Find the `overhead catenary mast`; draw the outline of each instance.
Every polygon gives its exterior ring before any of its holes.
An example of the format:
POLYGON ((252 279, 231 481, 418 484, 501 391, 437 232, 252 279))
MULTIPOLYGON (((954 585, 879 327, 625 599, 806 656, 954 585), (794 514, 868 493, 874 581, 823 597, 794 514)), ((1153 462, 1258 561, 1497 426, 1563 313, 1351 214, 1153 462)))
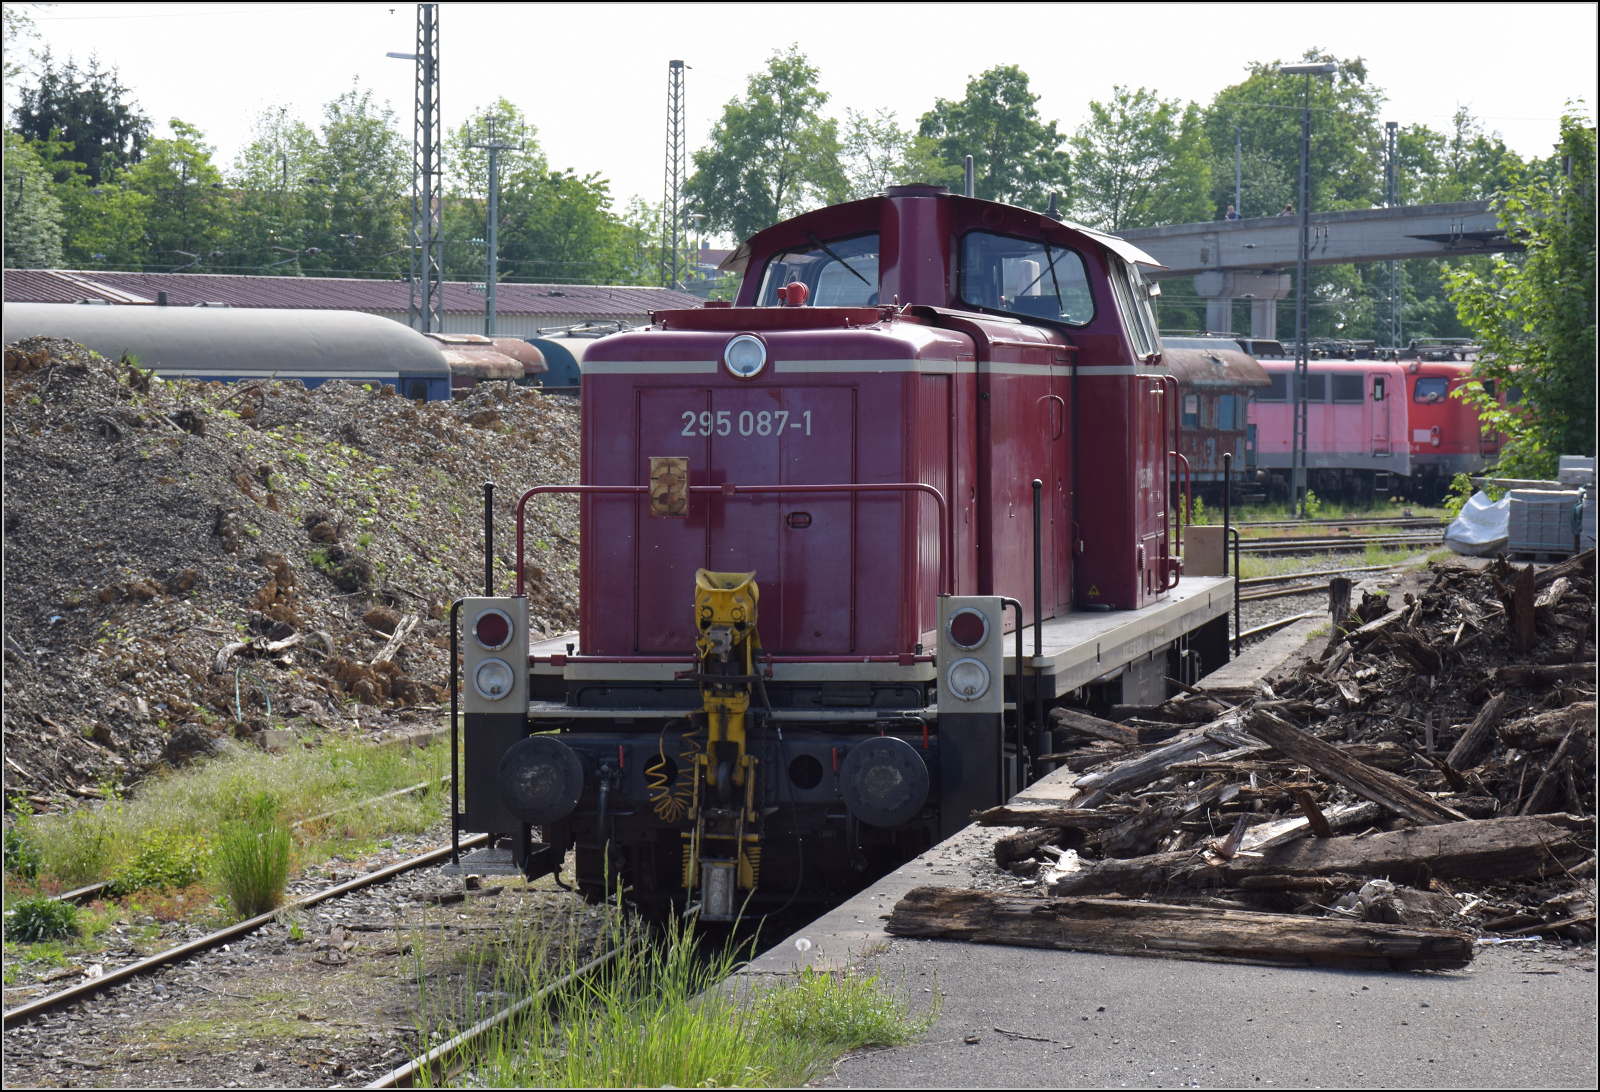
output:
POLYGON ((687 266, 684 253, 685 218, 684 189, 687 179, 687 164, 684 99, 686 64, 681 60, 670 60, 669 65, 664 193, 661 209, 662 230, 661 277, 663 287, 681 288, 681 277, 687 266))
POLYGON ((414 105, 413 192, 411 209, 408 325, 421 332, 442 331, 442 170, 441 166, 442 126, 439 104, 439 13, 437 4, 418 4, 416 47, 414 54, 388 53, 390 58, 415 60, 416 68, 414 105))

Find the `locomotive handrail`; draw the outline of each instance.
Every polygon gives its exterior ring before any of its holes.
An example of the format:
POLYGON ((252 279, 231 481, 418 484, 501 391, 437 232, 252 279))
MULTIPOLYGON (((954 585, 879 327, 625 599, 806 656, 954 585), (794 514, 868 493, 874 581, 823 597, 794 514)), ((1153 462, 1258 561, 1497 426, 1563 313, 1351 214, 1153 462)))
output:
MULTIPOLYGON (((799 493, 920 491, 932 495, 938 506, 940 533, 940 594, 953 594, 953 561, 947 505, 943 493, 926 483, 853 483, 774 485, 739 485, 731 482, 714 485, 688 486, 688 493, 719 493, 727 497, 742 493, 799 493)), ((524 557, 525 507, 532 496, 549 494, 604 495, 648 494, 650 486, 602 485, 550 485, 530 488, 519 497, 516 513, 517 534, 516 555, 517 582, 515 595, 525 595, 524 557)))

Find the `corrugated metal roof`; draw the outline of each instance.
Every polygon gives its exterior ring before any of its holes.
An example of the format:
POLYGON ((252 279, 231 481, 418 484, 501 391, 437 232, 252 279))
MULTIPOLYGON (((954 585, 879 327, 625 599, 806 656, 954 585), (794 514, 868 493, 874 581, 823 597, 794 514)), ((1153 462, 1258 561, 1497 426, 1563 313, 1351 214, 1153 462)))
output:
MULTIPOLYGON (((349 310, 405 314, 410 303, 407 282, 345 278, 7 269, 4 278, 5 302, 71 303, 84 299, 100 299, 119 304, 155 304, 159 292, 167 292, 170 307, 217 302, 236 307, 349 310)), ((504 315, 531 315, 555 317, 637 317, 655 310, 697 307, 704 302, 697 296, 660 287, 501 283, 497 287, 497 313, 504 315)), ((482 314, 485 306, 482 287, 460 281, 443 284, 443 310, 452 314, 482 314)))

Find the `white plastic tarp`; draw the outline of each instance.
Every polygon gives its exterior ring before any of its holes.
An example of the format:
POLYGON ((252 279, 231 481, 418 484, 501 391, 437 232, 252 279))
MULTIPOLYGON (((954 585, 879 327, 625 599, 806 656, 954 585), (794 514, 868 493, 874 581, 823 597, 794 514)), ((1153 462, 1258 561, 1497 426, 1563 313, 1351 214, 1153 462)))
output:
POLYGON ((1509 496, 1493 502, 1484 492, 1478 491, 1466 502, 1459 515, 1449 526, 1445 534, 1445 542, 1455 553, 1471 556, 1486 556, 1505 551, 1509 537, 1509 496))

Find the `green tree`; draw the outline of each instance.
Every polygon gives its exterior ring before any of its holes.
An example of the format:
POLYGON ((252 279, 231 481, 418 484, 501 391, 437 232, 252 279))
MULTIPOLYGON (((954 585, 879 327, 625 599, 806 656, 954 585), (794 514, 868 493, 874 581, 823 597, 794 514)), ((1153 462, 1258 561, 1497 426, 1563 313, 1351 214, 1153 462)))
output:
MULTIPOLYGON (((4 137, 4 184, 0 191, 4 206, 4 263, 6 267, 54 268, 62 266, 64 227, 60 202, 51 186, 50 174, 30 143, 15 133, 5 132, 4 137)), ((9 27, 10 9, 6 9, 9 27)))
MULTIPOLYGON (((1310 208, 1313 212, 1372 207, 1381 195, 1383 130, 1379 117, 1384 92, 1369 82, 1365 62, 1359 58, 1341 60, 1314 48, 1301 59, 1306 63, 1337 61, 1339 68, 1334 77, 1311 77, 1310 86, 1312 129, 1309 163, 1310 208)), ((1301 111, 1306 86, 1305 77, 1279 74, 1280 61, 1251 63, 1247 79, 1218 91, 1204 117, 1205 136, 1211 147, 1220 153, 1235 146, 1234 125, 1241 127, 1243 150, 1272 163, 1275 175, 1289 179, 1298 194, 1301 111)), ((1230 195, 1215 209, 1219 215, 1231 200, 1232 172, 1230 161, 1224 192, 1230 195)), ((1249 216, 1274 215, 1282 208, 1246 206, 1249 216)))
POLYGON ((1070 199, 1070 159, 1054 121, 1041 123, 1036 107, 1038 96, 1030 92, 1028 76, 1016 65, 997 66, 968 81, 965 97, 959 101, 937 99, 934 108, 921 117, 919 134, 930 142, 941 177, 927 180, 943 182, 958 192, 963 184, 963 159, 968 154, 974 157, 976 197, 1043 210, 1052 191, 1070 199))
POLYGON ((313 206, 310 196, 321 189, 306 182, 323 169, 322 147, 314 129, 282 107, 265 110, 255 119, 251 140, 238 154, 226 180, 233 199, 228 249, 230 265, 253 272, 301 274, 301 253, 325 241, 320 234, 312 241, 313 224, 322 221, 320 201, 313 206))
MULTIPOLYGON (((9 98, 9 86, 24 70, 19 58, 22 53, 22 40, 37 38, 37 30, 32 18, 17 5, 8 4, 3 6, 3 48, 0 52, 0 62, 3 66, 3 77, 9 98)), ((27 56, 36 57, 36 53, 30 49, 27 56)))
POLYGON ((60 140, 72 144, 75 161, 82 164, 92 186, 107 181, 116 170, 138 162, 150 137, 150 122, 129 98, 129 90, 121 84, 116 69, 101 69, 97 56, 91 56, 87 70, 80 70, 71 58, 58 68, 48 48, 40 55, 37 86, 21 88, 13 114, 15 131, 32 140, 60 140))
POLYGON ((145 265, 149 268, 200 268, 223 261, 227 253, 221 249, 227 240, 230 211, 220 172, 212 162, 213 149, 204 143, 201 130, 174 117, 169 123, 174 136, 150 140, 141 161, 126 172, 127 187, 149 199, 144 218, 145 265))
POLYGON ((818 87, 818 71, 794 45, 787 50, 773 53, 765 70, 750 77, 745 97, 728 101, 705 146, 693 154, 694 172, 686 186, 694 209, 706 217, 700 227, 712 231, 726 231, 741 239, 812 206, 842 200, 848 187, 841 166, 837 121, 820 116, 829 96, 818 87))
POLYGON ((1462 269, 1447 275, 1448 288, 1462 319, 1484 350, 1463 396, 1477 408, 1484 423, 1509 437, 1498 464, 1503 473, 1542 478, 1554 477, 1559 454, 1595 455, 1596 249, 1596 135, 1591 118, 1569 103, 1555 157, 1566 166, 1561 174, 1505 187, 1499 202, 1501 228, 1526 242, 1525 255, 1490 257, 1486 273, 1462 269), (1501 407, 1482 385, 1492 379, 1500 393, 1515 385, 1524 393, 1519 407, 1501 407))
POLYGON ((642 283, 638 245, 639 225, 630 228, 612 213, 609 183, 597 174, 580 176, 570 169, 539 174, 528 172, 518 175, 506 196, 511 199, 501 208, 505 215, 501 230, 501 259, 509 273, 506 279, 558 283, 642 283))
POLYGON ((356 275, 396 275, 409 266, 409 209, 412 169, 409 141, 399 132, 397 115, 388 105, 375 103, 372 92, 354 87, 324 105, 316 174, 305 179, 306 201, 310 214, 307 242, 322 253, 301 258, 301 266, 308 272, 356 275))
POLYGON ((1117 85, 1109 103, 1089 102, 1090 120, 1080 127, 1070 142, 1074 164, 1074 215, 1085 224, 1109 231, 1198 221, 1210 217, 1210 149, 1201 130, 1201 115, 1198 106, 1160 98, 1143 87, 1134 92, 1117 85))
POLYGON ((488 150, 469 146, 493 137, 520 147, 506 148, 497 155, 500 181, 499 210, 502 229, 500 277, 514 277, 519 273, 518 258, 507 253, 506 224, 525 221, 527 215, 526 198, 539 187, 548 171, 547 159, 537 141, 537 131, 514 104, 503 98, 474 112, 463 125, 446 133, 444 152, 445 196, 442 230, 445 242, 444 264, 445 275, 482 280, 485 275, 488 179, 488 150))
POLYGON ((881 107, 872 116, 846 107, 846 127, 841 156, 841 164, 846 180, 846 196, 851 200, 869 197, 887 190, 892 185, 914 181, 917 135, 900 127, 893 111, 881 107))

